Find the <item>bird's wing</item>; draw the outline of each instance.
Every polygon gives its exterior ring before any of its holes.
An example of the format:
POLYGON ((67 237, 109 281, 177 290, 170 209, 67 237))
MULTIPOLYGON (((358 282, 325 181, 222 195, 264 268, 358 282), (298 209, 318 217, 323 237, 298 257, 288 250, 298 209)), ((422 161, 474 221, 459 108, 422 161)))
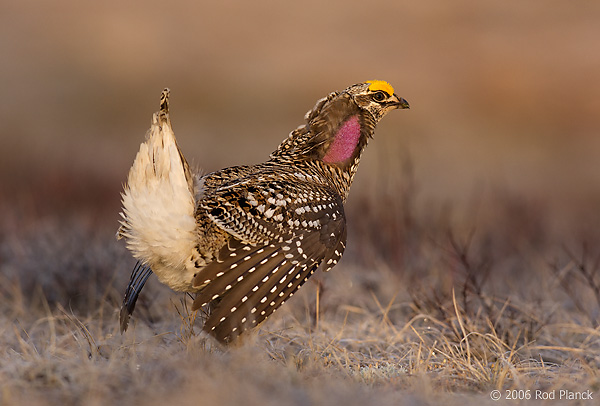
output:
POLYGON ((217 258, 198 273, 193 282, 195 286, 202 287, 194 303, 195 310, 214 300, 219 301, 204 325, 204 329, 223 342, 228 342, 246 329, 256 326, 265 319, 299 288, 323 262, 326 271, 335 265, 343 253, 346 239, 345 217, 341 198, 330 188, 306 182, 290 182, 274 181, 252 182, 245 184, 241 181, 233 187, 225 186, 201 202, 201 207, 216 224, 232 236, 228 244, 221 249, 217 258))

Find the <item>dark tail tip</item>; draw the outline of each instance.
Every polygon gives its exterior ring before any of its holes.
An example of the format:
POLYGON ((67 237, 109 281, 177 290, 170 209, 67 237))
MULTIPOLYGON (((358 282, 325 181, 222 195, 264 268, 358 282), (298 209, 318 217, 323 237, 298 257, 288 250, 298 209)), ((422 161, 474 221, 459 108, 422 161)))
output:
POLYGON ((129 283, 127 287, 120 312, 120 328, 121 334, 127 330, 130 316, 133 313, 137 299, 148 278, 153 273, 150 267, 138 261, 135 266, 132 272, 129 283))

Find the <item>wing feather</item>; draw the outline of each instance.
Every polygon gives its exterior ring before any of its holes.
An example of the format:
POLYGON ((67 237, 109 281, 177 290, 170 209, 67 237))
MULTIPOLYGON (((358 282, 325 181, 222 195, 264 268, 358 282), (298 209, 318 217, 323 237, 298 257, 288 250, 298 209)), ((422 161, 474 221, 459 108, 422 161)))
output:
POLYGON ((227 291, 230 296, 232 287, 236 287, 243 281, 242 286, 252 285, 252 281, 257 278, 262 279, 262 274, 277 261, 279 261, 283 258, 275 247, 266 246, 253 248, 255 250, 247 251, 240 249, 236 252, 235 261, 226 261, 222 263, 217 263, 213 262, 206 267, 208 278, 211 278, 214 274, 214 279, 206 279, 204 270, 195 277, 198 284, 203 283, 208 283, 198 294, 194 302, 193 308, 197 309, 203 306, 209 302, 218 298, 227 291))
POLYGON ((256 313, 257 305, 264 301, 267 294, 284 277, 295 270, 297 265, 281 256, 279 261, 273 260, 271 265, 262 267, 261 273, 256 273, 244 283, 240 283, 226 295, 206 321, 204 330, 215 335, 218 340, 228 342, 232 338, 240 334, 245 330, 256 325, 262 320, 260 315, 256 313))
POLYGON ((193 285, 200 289, 192 307, 197 309, 209 303, 215 305, 205 323, 204 330, 223 342, 229 342, 246 330, 259 324, 273 312, 307 280, 324 261, 327 270, 334 266, 342 255, 346 237, 345 219, 342 200, 334 191, 326 186, 299 181, 282 181, 280 176, 277 180, 269 179, 253 182, 242 179, 211 192, 199 205, 207 217, 230 236, 230 242, 218 252, 217 258, 200 270, 194 278, 193 285))

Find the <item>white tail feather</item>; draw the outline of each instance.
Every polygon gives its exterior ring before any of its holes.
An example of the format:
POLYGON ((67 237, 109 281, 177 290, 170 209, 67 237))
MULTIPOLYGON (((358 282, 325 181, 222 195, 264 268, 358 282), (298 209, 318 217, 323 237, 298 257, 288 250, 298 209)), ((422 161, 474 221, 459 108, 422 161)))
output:
POLYGON ((122 194, 123 216, 117 238, 125 238, 129 249, 134 257, 149 265, 160 280, 174 290, 185 291, 190 289, 193 275, 186 269, 197 242, 197 237, 195 217, 195 183, 188 165, 178 147, 170 123, 167 106, 169 93, 164 94, 164 104, 159 112, 154 114, 151 127, 147 134, 146 141, 142 143, 128 176, 128 181, 122 194))

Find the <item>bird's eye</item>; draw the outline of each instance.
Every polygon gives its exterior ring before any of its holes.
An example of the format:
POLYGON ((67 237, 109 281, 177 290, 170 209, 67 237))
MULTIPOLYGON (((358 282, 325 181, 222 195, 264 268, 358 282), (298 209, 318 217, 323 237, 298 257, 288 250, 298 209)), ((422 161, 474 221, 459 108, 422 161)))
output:
POLYGON ((378 101, 376 102, 381 102, 385 100, 386 98, 386 96, 384 92, 379 91, 373 94, 373 100, 378 101))

